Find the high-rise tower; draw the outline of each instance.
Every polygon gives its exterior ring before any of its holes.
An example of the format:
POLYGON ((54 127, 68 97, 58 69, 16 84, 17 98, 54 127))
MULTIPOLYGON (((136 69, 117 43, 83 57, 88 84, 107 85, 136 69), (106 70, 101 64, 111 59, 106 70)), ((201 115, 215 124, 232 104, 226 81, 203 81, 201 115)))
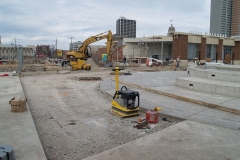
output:
MULTIPOLYGON (((226 35, 227 37, 231 36, 231 32, 232 14, 232 3, 234 0, 211 0, 211 7, 210 24, 210 33, 214 33, 226 35)), ((240 0, 235 0, 237 1, 239 1, 240 0)))
POLYGON ((121 17, 117 20, 116 25, 116 33, 119 37, 120 36, 128 38, 136 38, 136 20, 130 20, 123 17, 121 17))

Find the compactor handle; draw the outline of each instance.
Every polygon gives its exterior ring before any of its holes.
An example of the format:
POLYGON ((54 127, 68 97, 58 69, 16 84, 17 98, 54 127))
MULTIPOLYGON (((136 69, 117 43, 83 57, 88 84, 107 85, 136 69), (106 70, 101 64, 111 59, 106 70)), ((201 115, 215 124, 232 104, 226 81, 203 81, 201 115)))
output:
POLYGON ((123 68, 115 67, 111 69, 113 70, 111 71, 116 71, 116 70, 120 71, 121 70, 126 70, 123 68))
POLYGON ((125 90, 128 90, 126 86, 122 86, 121 89, 122 92, 123 88, 125 88, 125 90))

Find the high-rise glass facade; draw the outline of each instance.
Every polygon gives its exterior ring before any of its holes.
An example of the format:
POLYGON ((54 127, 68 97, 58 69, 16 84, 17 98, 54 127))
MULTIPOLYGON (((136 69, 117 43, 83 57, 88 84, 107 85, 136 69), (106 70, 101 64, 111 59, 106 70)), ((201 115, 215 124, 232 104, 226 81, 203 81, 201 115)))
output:
POLYGON ((211 7, 210 24, 210 33, 215 33, 225 35, 228 37, 232 36, 231 35, 231 31, 232 15, 232 6, 233 0, 211 0, 211 7))

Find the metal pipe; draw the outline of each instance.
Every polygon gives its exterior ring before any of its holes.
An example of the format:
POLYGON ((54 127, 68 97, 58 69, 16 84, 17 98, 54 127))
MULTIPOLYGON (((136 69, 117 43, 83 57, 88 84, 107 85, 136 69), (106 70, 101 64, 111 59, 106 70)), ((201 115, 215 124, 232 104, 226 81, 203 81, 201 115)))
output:
POLYGON ((116 91, 118 91, 118 80, 119 68, 118 67, 114 68, 117 70, 115 71, 116 77, 116 91))
POLYGON ((163 42, 162 40, 161 52, 161 59, 162 61, 163 51, 163 42))

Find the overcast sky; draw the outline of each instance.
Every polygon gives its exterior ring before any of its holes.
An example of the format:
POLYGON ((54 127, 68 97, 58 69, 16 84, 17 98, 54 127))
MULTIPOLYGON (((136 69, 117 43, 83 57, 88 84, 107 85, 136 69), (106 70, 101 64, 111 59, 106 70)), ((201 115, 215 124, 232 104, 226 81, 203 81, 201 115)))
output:
MULTIPOLYGON (((210 0, 119 0, 121 1, 113 0, 0 0, 0 35, 2 38, 2 43, 7 44, 14 43, 14 38, 16 38, 17 44, 26 45, 55 45, 55 40, 58 39, 58 49, 69 49, 70 37, 74 37, 73 41, 83 41, 88 37, 110 30, 115 34, 116 32, 116 20, 120 17, 124 17, 128 19, 136 20, 137 28, 137 37, 160 35, 166 35, 169 27, 171 24, 170 19, 177 32, 187 32, 192 31, 206 33, 204 32, 209 32, 210 16, 210 0)), ((102 40, 93 44, 104 44, 107 40, 102 40)))

